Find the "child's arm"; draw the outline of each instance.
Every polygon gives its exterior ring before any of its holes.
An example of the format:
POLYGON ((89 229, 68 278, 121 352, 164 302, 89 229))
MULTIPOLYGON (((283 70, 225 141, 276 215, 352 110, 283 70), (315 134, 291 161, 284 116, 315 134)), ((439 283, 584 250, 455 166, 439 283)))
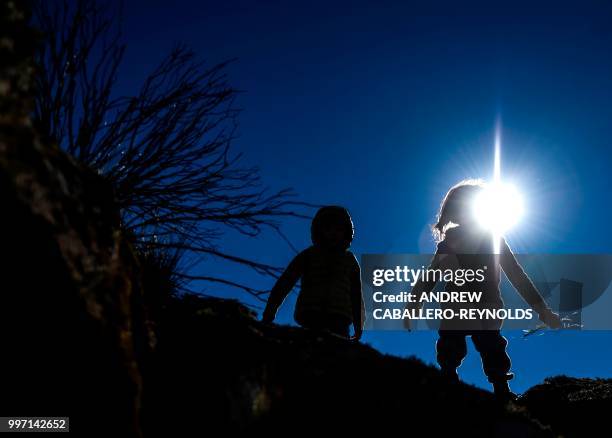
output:
POLYGON ((273 322, 278 309, 286 297, 293 288, 298 280, 303 274, 305 253, 304 250, 294 258, 277 281, 270 293, 263 315, 262 320, 265 322, 273 322))
MULTIPOLYGON (((424 292, 431 292, 436 285, 437 281, 424 281, 420 277, 413 287, 411 291, 412 296, 416 297, 418 301, 411 303, 406 303, 405 309, 413 309, 418 311, 422 307, 422 302, 418 299, 422 294, 424 292)), ((438 248, 429 265, 428 269, 444 269, 449 267, 449 261, 452 257, 451 255, 440 252, 440 248, 438 248)), ((402 323, 407 330, 412 330, 411 319, 405 318, 402 323)))
POLYGON ((358 263, 355 259, 354 268, 351 274, 351 300, 354 331, 354 340, 359 340, 363 332, 363 327, 365 320, 365 307, 362 292, 362 288, 360 268, 358 263))
POLYGON ((538 314, 541 321, 552 328, 561 328, 562 324, 558 315, 551 310, 528 276, 522 268, 505 240, 506 239, 502 239, 500 262, 502 268, 513 286, 521 296, 538 314))

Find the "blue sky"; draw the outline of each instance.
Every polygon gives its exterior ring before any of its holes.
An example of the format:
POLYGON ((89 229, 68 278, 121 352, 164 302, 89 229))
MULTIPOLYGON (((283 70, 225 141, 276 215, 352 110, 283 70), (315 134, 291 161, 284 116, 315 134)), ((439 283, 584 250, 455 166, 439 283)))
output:
MULTIPOLYGON (((356 226, 355 254, 432 252, 433 242, 427 231, 443 194, 452 184, 466 177, 489 177, 492 170, 495 119, 502 120, 502 176, 515 182, 524 194, 528 213, 507 238, 517 253, 610 253, 612 238, 605 228, 611 213, 609 168, 612 156, 612 27, 612 9, 603 2, 538 2, 538 6, 515 2, 428 2, 427 6, 401 2, 322 2, 238 1, 208 2, 172 1, 128 1, 124 7, 123 27, 128 47, 119 83, 119 92, 129 93, 178 41, 186 44, 211 63, 237 58, 228 70, 232 85, 244 91, 236 103, 243 108, 235 151, 244 153, 244 163, 259 165, 265 183, 272 188, 293 187, 303 200, 321 204, 342 204, 350 210, 356 226)), ((525 340, 511 331, 509 348, 517 377, 513 386, 519 392, 551 375, 612 376, 612 350, 603 347, 612 342, 609 332, 551 333, 525 340)), ((375 332, 364 335, 364 341, 387 353, 416 356, 433 363, 436 333, 375 332)), ((274 264, 287 264, 295 252, 272 233, 247 241, 229 233, 221 243, 228 249, 274 264)), ((287 221, 284 230, 296 248, 309 246, 309 222, 287 221)), ((473 347, 460 373, 466 381, 482 386, 487 385, 473 347)), ((239 275, 257 287, 271 287, 270 280, 218 267, 226 275, 239 275)), ((295 295, 288 298, 279 317, 280 322, 290 323, 295 295)))

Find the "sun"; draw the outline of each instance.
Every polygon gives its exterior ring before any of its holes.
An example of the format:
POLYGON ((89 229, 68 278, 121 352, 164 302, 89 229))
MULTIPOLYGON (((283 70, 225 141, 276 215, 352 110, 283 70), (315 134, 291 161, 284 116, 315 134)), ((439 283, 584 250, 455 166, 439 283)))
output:
POLYGON ((479 195, 475 198, 473 206, 473 213, 479 225, 485 229, 490 231, 497 235, 502 235, 507 231, 518 223, 524 214, 524 205, 522 196, 515 186, 511 184, 499 182, 495 182, 485 187, 479 195))
POLYGON ((501 240, 504 233, 517 224, 521 219, 525 212, 523 198, 521 194, 513 184, 502 182, 501 173, 501 124, 498 118, 495 134, 493 176, 492 183, 486 185, 473 202, 473 214, 478 224, 484 229, 490 231, 493 237, 493 250, 496 255, 500 253, 501 240))

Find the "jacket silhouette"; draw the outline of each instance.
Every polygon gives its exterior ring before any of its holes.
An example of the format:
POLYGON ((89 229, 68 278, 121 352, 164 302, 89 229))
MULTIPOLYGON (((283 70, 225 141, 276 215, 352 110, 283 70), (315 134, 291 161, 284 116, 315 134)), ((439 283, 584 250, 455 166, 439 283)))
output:
MULTIPOLYGON (((484 282, 474 281, 459 284, 447 281, 445 285, 445 291, 478 291, 483 293, 479 303, 442 303, 441 308, 450 308, 456 311, 463 308, 502 309, 504 305, 499 287, 502 269, 513 286, 525 301, 537 312, 540 319, 553 328, 561 328, 559 316, 550 309, 518 262, 504 238, 501 237, 499 254, 493 254, 493 235, 476 224, 467 206, 483 187, 479 183, 463 182, 451 188, 443 201, 433 233, 438 239, 437 251, 428 269, 481 269, 486 266, 484 282)), ((438 340, 436 346, 437 360, 443 374, 451 381, 458 381, 457 369, 467 354, 466 336, 471 336, 474 346, 481 356, 484 371, 496 394, 502 399, 512 399, 516 397, 510 390, 508 382, 514 376, 511 372, 511 361, 506 351, 507 341, 500 333, 503 321, 486 319, 470 320, 456 318, 441 321, 438 340)), ((437 282, 418 281, 411 292, 419 297, 422 292, 430 292, 437 282)), ((407 307, 419 307, 418 303, 407 307)), ((407 327, 411 322, 405 320, 407 327)))
POLYGON ((290 263, 271 291, 263 316, 264 321, 272 322, 278 309, 297 281, 301 279, 301 289, 296 302, 294 317, 297 323, 303 327, 319 330, 326 330, 343 337, 349 337, 350 324, 354 325, 354 338, 359 339, 362 333, 365 312, 361 288, 360 267, 355 257, 349 249, 354 234, 353 223, 347 210, 337 206, 328 206, 320 209, 314 217, 311 227, 311 237, 313 245, 298 254, 290 263))

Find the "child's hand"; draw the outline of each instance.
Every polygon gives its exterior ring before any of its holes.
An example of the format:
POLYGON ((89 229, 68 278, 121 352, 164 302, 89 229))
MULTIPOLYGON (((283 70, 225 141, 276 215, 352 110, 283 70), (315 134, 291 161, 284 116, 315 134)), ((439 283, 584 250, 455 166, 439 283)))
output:
POLYGON ((544 323, 549 327, 553 329, 559 329, 563 327, 562 321, 558 314, 549 309, 545 309, 538 315, 540 320, 544 323))
POLYGON ((411 322, 410 318, 404 318, 403 321, 403 325, 406 330, 411 331, 412 327, 411 326, 411 322))
POLYGON ((262 322, 267 323, 272 323, 274 320, 275 315, 270 311, 266 308, 263 313, 262 318, 262 322))

